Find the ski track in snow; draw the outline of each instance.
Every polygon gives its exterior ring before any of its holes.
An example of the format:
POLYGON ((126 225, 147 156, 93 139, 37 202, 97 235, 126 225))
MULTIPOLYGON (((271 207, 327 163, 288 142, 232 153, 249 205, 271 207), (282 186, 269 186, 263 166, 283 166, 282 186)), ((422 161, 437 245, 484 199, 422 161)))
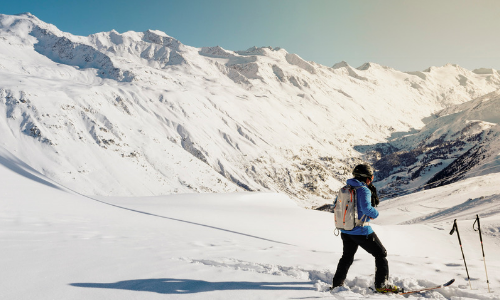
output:
POLYGON ((203 265, 228 268, 238 270, 267 274, 279 276, 286 276, 301 280, 320 281, 325 283, 329 281, 333 278, 333 273, 329 271, 305 270, 298 267, 291 267, 269 264, 264 264, 244 261, 230 258, 226 258, 215 260, 200 259, 180 258, 178 259, 192 263, 203 264, 203 265))
POLYGON ((500 193, 488 196, 484 196, 474 199, 469 199, 465 202, 439 211, 428 215, 404 222, 401 224, 430 223, 448 221, 454 218, 458 218, 471 215, 480 214, 483 218, 496 215, 500 213, 500 207, 497 202, 500 198, 500 193))
MULTIPOLYGON (((317 291, 324 293, 331 293, 335 299, 391 298, 418 298, 443 299, 460 299, 456 297, 485 300, 500 299, 499 295, 479 295, 473 291, 469 291, 465 289, 451 286, 439 289, 406 296, 400 295, 383 295, 377 294, 371 291, 373 277, 360 277, 358 276, 353 279, 346 279, 345 286, 336 288, 330 292, 329 290, 334 273, 329 270, 306 270, 296 266, 290 267, 271 264, 264 264, 239 260, 231 258, 209 259, 194 259, 183 257, 175 259, 195 264, 199 264, 213 267, 226 268, 248 272, 253 272, 278 276, 282 276, 291 277, 300 280, 308 280, 313 283, 317 291)), ((440 283, 410 278, 391 277, 389 282, 398 286, 402 287, 407 291, 433 287, 440 283)))

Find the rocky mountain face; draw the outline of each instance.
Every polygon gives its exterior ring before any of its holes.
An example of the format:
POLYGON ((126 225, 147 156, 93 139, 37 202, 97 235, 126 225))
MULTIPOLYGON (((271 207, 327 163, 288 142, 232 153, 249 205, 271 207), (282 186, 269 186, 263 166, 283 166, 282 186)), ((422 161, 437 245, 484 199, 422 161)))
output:
POLYGON ((493 173, 500 171, 500 126, 500 93, 496 91, 463 104, 449 107, 434 115, 420 131, 393 138, 387 143, 364 148, 364 152, 369 155, 378 171, 377 176, 383 187, 381 191, 382 196, 390 197, 444 185, 469 177, 493 173))
MULTIPOLYGON (((300 205, 309 206, 329 202, 356 163, 368 160, 375 164, 386 196, 398 192, 405 185, 413 188, 436 185, 462 178, 494 157, 492 145, 497 141, 494 120, 470 120, 473 103, 490 103, 500 85, 500 74, 495 70, 482 69, 471 71, 452 64, 419 72, 405 73, 372 63, 353 68, 344 62, 329 67, 306 61, 280 48, 254 47, 244 51, 232 51, 217 47, 193 48, 159 31, 120 33, 113 31, 82 37, 65 33, 29 14, 0 16, 0 145, 19 159, 55 181, 80 193, 96 195, 152 195, 195 192, 276 191, 291 195, 300 205)), ((497 105, 486 108, 498 112, 497 105)))

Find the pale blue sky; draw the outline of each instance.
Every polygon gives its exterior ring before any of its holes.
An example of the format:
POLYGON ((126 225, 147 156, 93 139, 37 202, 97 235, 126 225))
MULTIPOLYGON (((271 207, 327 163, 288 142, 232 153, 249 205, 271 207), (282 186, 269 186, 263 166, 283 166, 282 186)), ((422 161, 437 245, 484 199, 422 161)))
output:
POLYGON ((398 0, 249 0, 185 0, 181 1, 163 0, 123 0, 119 1, 93 0, 16 0, 3 2, 0 6, 0 14, 13 14, 30 12, 45 22, 52 23, 60 29, 78 35, 85 35, 114 29, 120 32, 153 29, 160 30, 188 45, 197 47, 218 45, 229 50, 244 50, 253 46, 264 46, 281 47, 306 59, 328 66, 344 60, 355 67, 367 62, 374 62, 403 71, 423 70, 430 66, 439 66, 449 63, 455 63, 469 69, 482 67, 500 69, 500 0, 420 0, 416 1, 398 0))

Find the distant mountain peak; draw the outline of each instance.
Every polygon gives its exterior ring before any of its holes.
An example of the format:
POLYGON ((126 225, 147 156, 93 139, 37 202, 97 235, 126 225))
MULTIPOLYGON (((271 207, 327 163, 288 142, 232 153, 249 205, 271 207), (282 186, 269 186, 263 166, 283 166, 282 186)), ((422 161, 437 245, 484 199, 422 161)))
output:
POLYGON ((206 56, 217 57, 222 57, 226 58, 229 57, 234 56, 234 52, 226 50, 218 45, 214 47, 202 47, 199 53, 206 56))
POLYGON ((367 62, 360 66, 361 67, 356 68, 357 70, 364 71, 371 69, 382 69, 389 70, 393 70, 395 69, 385 66, 375 63, 371 62, 367 62))
POLYGON ((350 67, 348 63, 346 61, 342 61, 338 63, 337 63, 332 66, 333 69, 337 69, 342 68, 350 67))
POLYGON ((473 73, 483 75, 489 75, 498 74, 498 71, 494 69, 490 68, 481 68, 473 70, 473 73))
POLYGON ((246 50, 240 51, 236 51, 237 54, 242 55, 256 55, 269 56, 273 56, 274 54, 272 53, 280 52, 287 53, 286 50, 279 47, 274 48, 270 46, 258 47, 254 46, 252 47, 251 47, 246 50))
POLYGON ((373 63, 368 62, 366 63, 365 63, 357 68, 355 69, 359 70, 364 71, 369 69, 373 67, 373 63))
POLYGON ((38 19, 37 17, 29 12, 26 12, 18 14, 14 15, 16 16, 24 16, 32 18, 38 19))

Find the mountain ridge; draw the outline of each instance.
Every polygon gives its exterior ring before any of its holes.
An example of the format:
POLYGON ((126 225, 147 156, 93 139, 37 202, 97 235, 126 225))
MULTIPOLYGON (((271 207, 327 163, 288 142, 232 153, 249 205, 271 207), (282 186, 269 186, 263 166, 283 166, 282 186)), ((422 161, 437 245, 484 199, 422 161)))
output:
POLYGON ((335 191, 349 175, 349 170, 355 163, 371 158, 356 150, 355 146, 388 142, 391 134, 424 127, 424 119, 441 110, 495 91, 500 87, 500 76, 497 71, 470 71, 457 66, 449 65, 413 74, 369 63, 357 68, 341 63, 332 68, 309 62, 280 48, 254 47, 241 52, 215 47, 193 48, 159 31, 117 33, 113 31, 81 37, 62 32, 27 13, 20 16, 0 15, 0 79, 0 105, 2 146, 34 168, 54 180, 84 194, 107 195, 154 195, 191 192, 270 191, 285 192, 305 207, 330 201, 335 191))

